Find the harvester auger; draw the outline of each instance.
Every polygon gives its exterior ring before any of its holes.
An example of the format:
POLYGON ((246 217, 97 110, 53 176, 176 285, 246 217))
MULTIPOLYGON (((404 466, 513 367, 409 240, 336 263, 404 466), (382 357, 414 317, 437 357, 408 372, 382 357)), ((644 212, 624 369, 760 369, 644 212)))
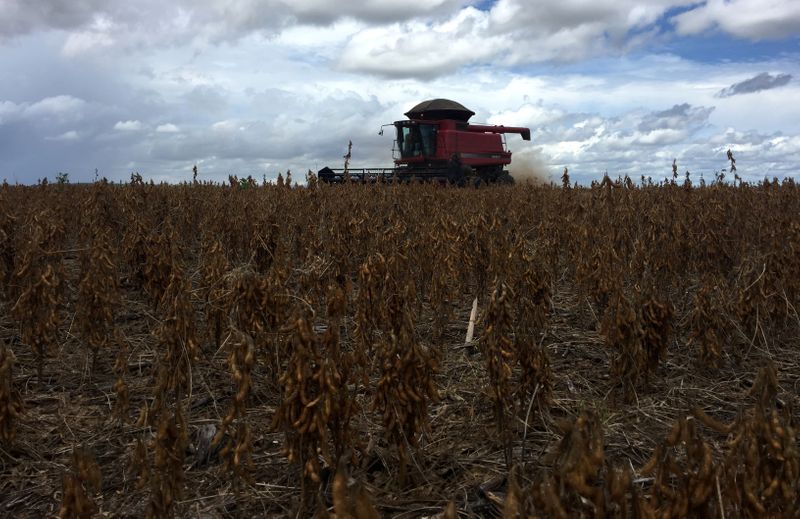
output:
POLYGON ((530 128, 475 124, 467 122, 475 113, 459 103, 445 99, 433 99, 421 103, 405 113, 408 119, 393 122, 396 132, 393 149, 394 168, 333 169, 326 167, 318 171, 318 180, 329 183, 339 183, 349 181, 361 182, 426 181, 459 185, 489 183, 513 183, 513 178, 504 168, 511 163, 511 153, 505 145, 505 133, 519 133, 523 140, 530 140, 530 128))

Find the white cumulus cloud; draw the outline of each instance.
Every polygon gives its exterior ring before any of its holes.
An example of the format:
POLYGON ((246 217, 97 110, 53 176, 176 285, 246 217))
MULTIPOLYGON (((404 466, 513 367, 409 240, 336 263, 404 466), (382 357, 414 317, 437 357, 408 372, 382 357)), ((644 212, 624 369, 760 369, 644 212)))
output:
POLYGON ((453 72, 461 66, 490 59, 507 47, 507 41, 503 36, 492 37, 487 34, 489 21, 487 13, 468 7, 449 20, 435 24, 420 22, 371 27, 356 33, 347 43, 342 52, 338 63, 343 70, 367 72, 390 77, 433 77, 453 72))
POLYGON ((58 122, 79 120, 82 116, 86 103, 83 99, 68 95, 58 95, 46 97, 37 101, 17 103, 10 101, 0 101, 0 124, 16 120, 39 121, 54 121, 58 122))
POLYGON ((569 0, 541 3, 534 6, 523 0, 498 0, 488 10, 466 7, 444 19, 416 20, 405 23, 385 24, 368 27, 351 37, 345 46, 338 63, 344 70, 365 72, 391 77, 416 77, 427 78, 450 73, 465 65, 494 63, 509 66, 523 63, 558 62, 571 62, 593 56, 622 52, 630 46, 648 41, 646 28, 651 26, 671 8, 688 3, 680 0, 662 0, 650 2, 646 5, 630 0, 597 0, 589 3, 584 0, 569 0))
POLYGON ((77 131, 73 130, 70 130, 55 136, 46 138, 47 140, 56 141, 75 141, 79 139, 79 135, 77 131))
POLYGON ((72 57, 91 51, 100 50, 112 46, 114 42, 113 33, 115 29, 115 25, 108 17, 100 15, 96 17, 92 23, 87 29, 78 31, 69 34, 62 48, 62 52, 65 56, 72 57))
POLYGON ((156 128, 156 132, 161 133, 175 133, 179 132, 179 128, 175 125, 171 123, 165 123, 167 124, 162 124, 157 126, 156 128))
POLYGON ((128 120, 124 121, 119 121, 114 125, 113 129, 120 131, 137 131, 142 129, 143 127, 142 123, 138 120, 128 120))
POLYGON ((697 34, 715 27, 735 36, 755 40, 787 37, 796 34, 800 29, 800 3, 796 0, 709 0, 694 8, 673 18, 679 34, 697 34))

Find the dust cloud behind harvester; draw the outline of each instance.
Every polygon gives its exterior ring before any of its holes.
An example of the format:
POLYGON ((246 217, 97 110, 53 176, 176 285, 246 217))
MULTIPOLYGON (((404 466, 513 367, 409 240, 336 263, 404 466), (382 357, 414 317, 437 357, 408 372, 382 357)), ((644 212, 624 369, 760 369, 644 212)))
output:
POLYGON ((511 163, 508 168, 509 172, 516 182, 524 184, 528 183, 537 185, 550 183, 554 177, 549 169, 547 164, 538 152, 531 150, 522 150, 515 153, 511 163))

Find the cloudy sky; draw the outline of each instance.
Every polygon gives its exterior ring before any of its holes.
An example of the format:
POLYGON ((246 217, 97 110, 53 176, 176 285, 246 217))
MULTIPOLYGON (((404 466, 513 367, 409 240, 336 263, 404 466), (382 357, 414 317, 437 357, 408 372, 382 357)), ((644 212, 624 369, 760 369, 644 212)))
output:
POLYGON ((507 136, 517 169, 536 167, 557 179, 566 165, 573 178, 586 182, 608 173, 660 179, 670 174, 673 158, 696 179, 726 167, 725 150, 732 148, 741 176, 751 179, 797 175, 800 164, 800 0, 654 0, 645 3, 628 0, 338 0, 0 0, 0 178, 25 184, 66 171, 72 181, 91 181, 98 174, 113 180, 127 179, 134 170, 157 181, 191 180, 191 167, 197 163, 201 179, 220 181, 230 174, 274 177, 290 168, 296 177, 328 165, 340 168, 349 139, 353 141, 352 166, 391 166, 392 136, 377 134, 381 124, 393 122, 418 101, 439 97, 457 100, 477 113, 472 121, 531 127, 532 142, 507 136))

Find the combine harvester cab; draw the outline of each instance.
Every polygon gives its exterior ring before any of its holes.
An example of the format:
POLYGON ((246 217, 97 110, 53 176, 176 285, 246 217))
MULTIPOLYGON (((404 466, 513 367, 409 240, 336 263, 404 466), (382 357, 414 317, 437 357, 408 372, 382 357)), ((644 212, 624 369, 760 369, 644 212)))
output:
POLYGON ((469 120, 475 113, 458 103, 444 98, 421 102, 405 114, 409 119, 393 122, 396 132, 393 150, 395 168, 336 169, 324 168, 318 172, 318 177, 322 182, 335 183, 351 180, 359 182, 382 181, 430 181, 460 185, 488 183, 510 183, 514 180, 504 168, 511 163, 511 153, 506 149, 505 133, 518 133, 525 140, 530 140, 529 128, 470 124, 469 120))

